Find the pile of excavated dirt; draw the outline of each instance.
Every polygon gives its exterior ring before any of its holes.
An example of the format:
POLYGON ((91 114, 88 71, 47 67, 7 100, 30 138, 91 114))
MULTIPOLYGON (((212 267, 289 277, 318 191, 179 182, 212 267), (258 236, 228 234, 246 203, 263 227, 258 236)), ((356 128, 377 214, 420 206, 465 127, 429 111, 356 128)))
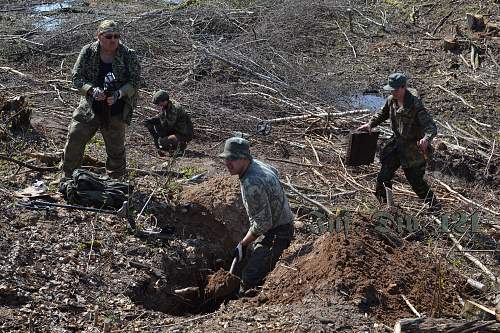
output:
POLYGON ((268 276, 264 289, 269 304, 300 302, 306 295, 313 293, 341 293, 357 304, 361 311, 373 315, 379 320, 391 325, 399 318, 414 316, 403 299, 403 294, 419 312, 428 316, 451 316, 459 313, 459 304, 457 296, 463 283, 457 276, 445 268, 445 264, 431 254, 427 248, 419 243, 409 242, 401 239, 401 245, 397 246, 382 235, 376 232, 372 223, 367 220, 359 219, 351 224, 347 240, 343 234, 325 234, 314 242, 311 250, 304 255, 296 258, 288 266, 280 265, 268 276))
POLYGON ((227 237, 235 246, 245 234, 248 228, 248 218, 244 207, 242 201, 240 192, 239 181, 237 177, 223 176, 216 176, 200 184, 194 185, 183 190, 179 198, 179 202, 187 209, 200 209, 208 213, 217 222, 224 226, 226 233, 223 237, 227 237))

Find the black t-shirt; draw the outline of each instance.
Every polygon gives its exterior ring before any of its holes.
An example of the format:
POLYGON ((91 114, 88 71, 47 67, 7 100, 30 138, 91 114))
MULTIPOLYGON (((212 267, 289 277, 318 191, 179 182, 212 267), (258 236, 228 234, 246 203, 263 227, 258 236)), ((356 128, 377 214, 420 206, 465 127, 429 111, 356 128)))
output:
MULTIPOLYGON (((107 73, 112 72, 112 63, 104 63, 101 59, 100 62, 98 80, 98 86, 104 90, 104 83, 105 77, 107 73)), ((122 114, 124 106, 124 100, 119 98, 109 109, 111 115, 117 115, 122 114)), ((93 111, 97 114, 102 114, 108 107, 106 101, 99 101, 93 100, 92 107, 93 111)), ((116 90, 120 87, 115 87, 116 90)))

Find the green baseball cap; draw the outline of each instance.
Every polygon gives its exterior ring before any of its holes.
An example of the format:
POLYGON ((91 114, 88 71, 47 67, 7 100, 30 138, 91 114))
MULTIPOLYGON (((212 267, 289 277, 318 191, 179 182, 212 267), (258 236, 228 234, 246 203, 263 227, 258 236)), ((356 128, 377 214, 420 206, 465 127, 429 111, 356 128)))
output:
POLYGON ((251 144, 247 140, 240 137, 233 137, 226 140, 224 150, 221 154, 217 155, 227 160, 249 159, 253 159, 249 149, 251 144))
POLYGON ((170 100, 169 99, 169 95, 166 91, 162 90, 158 90, 154 95, 152 99, 152 102, 157 105, 161 102, 170 100))
POLYGON ((98 29, 98 34, 107 33, 111 33, 115 32, 116 33, 120 33, 120 31, 119 26, 117 22, 112 20, 104 20, 99 24, 98 29))
POLYGON ((388 76, 388 84, 383 87, 384 90, 389 91, 393 91, 401 87, 406 85, 407 79, 407 78, 404 74, 400 73, 394 73, 388 76))

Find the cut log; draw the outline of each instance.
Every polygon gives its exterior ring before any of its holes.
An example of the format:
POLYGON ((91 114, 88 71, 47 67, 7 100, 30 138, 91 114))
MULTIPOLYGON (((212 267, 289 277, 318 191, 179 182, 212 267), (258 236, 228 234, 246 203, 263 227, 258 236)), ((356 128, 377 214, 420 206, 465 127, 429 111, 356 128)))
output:
POLYGON ((500 323, 498 323, 494 320, 488 321, 471 321, 442 318, 407 318, 405 319, 401 319, 397 321, 394 327, 394 333, 411 333, 415 332, 426 333, 452 333, 479 332, 483 333, 496 332, 500 331, 500 323))

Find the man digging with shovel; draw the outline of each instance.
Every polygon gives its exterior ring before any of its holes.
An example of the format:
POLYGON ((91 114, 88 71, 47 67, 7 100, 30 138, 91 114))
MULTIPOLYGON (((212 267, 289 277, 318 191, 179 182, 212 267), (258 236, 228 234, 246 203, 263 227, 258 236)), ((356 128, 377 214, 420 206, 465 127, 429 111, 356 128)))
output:
POLYGON ((226 166, 231 175, 239 175, 242 199, 249 218, 250 227, 247 233, 234 249, 235 262, 240 264, 245 256, 247 247, 253 243, 253 249, 243 270, 240 288, 240 296, 254 296, 256 292, 255 287, 261 285, 266 276, 274 267, 283 252, 290 244, 294 232, 293 225, 293 216, 285 193, 279 181, 277 169, 253 158, 249 149, 250 143, 242 138, 234 137, 226 140, 224 150, 219 156, 224 158, 226 166))

